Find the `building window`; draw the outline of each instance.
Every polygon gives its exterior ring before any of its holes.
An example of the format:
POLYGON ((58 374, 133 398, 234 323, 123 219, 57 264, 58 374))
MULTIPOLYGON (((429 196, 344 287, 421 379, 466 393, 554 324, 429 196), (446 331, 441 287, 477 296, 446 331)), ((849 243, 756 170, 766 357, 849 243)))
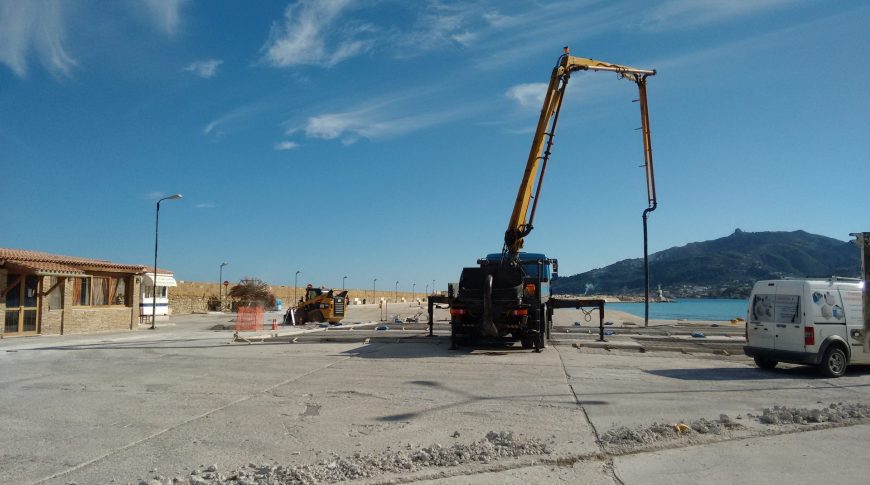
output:
POLYGON ((112 297, 111 300, 113 305, 127 305, 126 288, 126 278, 112 278, 112 284, 111 293, 112 297))
POLYGON ((103 276, 92 276, 85 278, 75 278, 74 283, 73 300, 79 306, 101 306, 120 305, 129 306, 126 289, 127 289, 126 279, 122 278, 103 276))
POLYGON ((109 278, 103 277, 91 277, 92 285, 92 302, 93 306, 104 306, 109 304, 109 278))
POLYGON ((90 278, 74 278, 73 295, 73 300, 77 306, 89 306, 91 303, 90 282, 90 278))
POLYGON ((63 299, 63 278, 52 276, 48 277, 47 284, 50 291, 46 296, 47 306, 48 310, 55 310, 62 309, 63 299))

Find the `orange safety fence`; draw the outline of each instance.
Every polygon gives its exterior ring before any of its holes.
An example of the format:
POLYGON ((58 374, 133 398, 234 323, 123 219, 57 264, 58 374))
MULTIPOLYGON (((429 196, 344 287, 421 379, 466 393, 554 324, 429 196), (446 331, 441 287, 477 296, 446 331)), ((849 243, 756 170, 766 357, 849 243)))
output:
POLYGON ((261 307, 239 307, 236 319, 235 330, 238 331, 263 331, 264 309, 261 307))

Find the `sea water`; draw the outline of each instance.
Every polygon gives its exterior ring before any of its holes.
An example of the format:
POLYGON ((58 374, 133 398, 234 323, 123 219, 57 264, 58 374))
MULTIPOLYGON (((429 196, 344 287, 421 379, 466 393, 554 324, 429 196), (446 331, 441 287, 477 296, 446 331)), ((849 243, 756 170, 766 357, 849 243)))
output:
MULTIPOLYGON (((737 317, 746 318, 748 302, 743 299, 677 299, 671 303, 649 302, 649 319, 717 321, 728 321, 737 317)), ((634 315, 643 318, 644 314, 644 303, 608 302, 605 306, 605 315, 608 309, 623 311, 634 315)))

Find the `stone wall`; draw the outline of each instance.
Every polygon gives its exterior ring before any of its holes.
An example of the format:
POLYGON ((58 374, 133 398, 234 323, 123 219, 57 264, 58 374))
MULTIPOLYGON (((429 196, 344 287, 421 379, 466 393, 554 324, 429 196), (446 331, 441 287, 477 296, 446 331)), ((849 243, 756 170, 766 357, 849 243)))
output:
MULTIPOLYGON (((179 281, 178 286, 169 289, 170 310, 172 315, 179 315, 204 312, 218 308, 214 304, 209 308, 209 300, 218 301, 219 294, 224 292, 223 286, 216 283, 192 282, 179 281)), ((294 287, 279 285, 270 287, 276 297, 282 300, 285 310, 294 300, 294 287)), ((349 289, 349 299, 359 298, 361 303, 364 297, 371 304, 372 290, 349 289)), ((423 298, 423 293, 419 291, 415 293, 399 291, 397 296, 399 300, 411 301, 412 295, 417 298, 423 298)), ((377 291, 374 297, 386 299, 392 302, 396 297, 393 291, 377 291)), ((300 298, 304 295, 305 287, 297 287, 295 293, 296 299, 300 298)), ((232 298, 224 297, 226 309, 231 306, 232 298)), ((228 292, 232 285, 226 288, 228 292)))

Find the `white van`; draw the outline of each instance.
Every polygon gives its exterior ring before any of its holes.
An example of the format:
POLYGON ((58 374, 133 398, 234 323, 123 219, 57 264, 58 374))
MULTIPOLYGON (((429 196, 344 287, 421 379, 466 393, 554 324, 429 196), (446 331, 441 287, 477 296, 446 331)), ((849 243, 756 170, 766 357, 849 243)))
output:
POLYGON ((865 352, 862 344, 863 324, 862 283, 857 279, 833 278, 829 279, 801 279, 769 280, 756 282, 750 295, 746 326, 746 339, 745 354, 753 358, 760 369, 771 369, 781 362, 816 365, 828 377, 838 377, 844 374, 849 363, 870 363, 870 353, 865 352))

